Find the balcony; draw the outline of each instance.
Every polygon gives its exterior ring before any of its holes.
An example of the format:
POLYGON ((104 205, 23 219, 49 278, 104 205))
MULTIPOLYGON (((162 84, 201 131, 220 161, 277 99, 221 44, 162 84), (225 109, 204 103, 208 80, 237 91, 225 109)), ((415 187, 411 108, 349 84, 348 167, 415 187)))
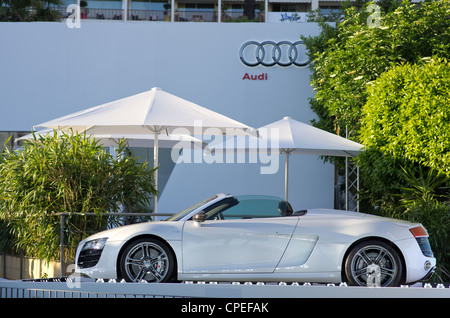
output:
MULTIPOLYGON (((219 18, 217 11, 182 9, 176 9, 174 12, 174 22, 218 22, 219 18)), ((126 21, 171 21, 171 10, 141 10, 131 9, 127 11, 126 21)), ((81 19, 96 20, 124 20, 124 9, 90 8, 88 9, 82 9, 80 14, 81 19)), ((241 10, 241 12, 232 10, 222 10, 221 15, 221 22, 238 22, 247 21, 241 10)), ((255 19, 248 22, 264 22, 264 12, 255 12, 255 19)), ((54 9, 59 11, 63 17, 67 18, 70 13, 66 13, 66 7, 58 7, 54 9)))
POLYGON ((165 0, 167 2, 155 2, 164 0, 90 0, 86 2, 85 0, 64 0, 65 4, 57 8, 64 18, 71 14, 67 12, 67 5, 80 3, 81 7, 80 13, 81 19, 96 20, 143 21, 199 22, 269 22, 275 14, 279 21, 280 12, 297 13, 302 13, 306 18, 306 12, 311 10, 311 1, 317 1, 319 0, 255 0, 254 13, 254 18, 250 20, 244 14, 244 0, 165 0), (285 1, 290 3, 286 4, 285 1))

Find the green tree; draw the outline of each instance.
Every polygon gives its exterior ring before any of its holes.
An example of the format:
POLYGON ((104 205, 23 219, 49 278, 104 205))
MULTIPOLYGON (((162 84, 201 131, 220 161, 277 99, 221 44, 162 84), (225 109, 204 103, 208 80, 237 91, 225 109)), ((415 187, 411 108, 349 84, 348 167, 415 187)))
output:
MULTIPOLYGON (((419 188, 413 186, 411 176, 415 175, 417 180, 422 180, 422 184, 430 184, 429 177, 425 178, 423 173, 416 172, 422 170, 440 174, 445 182, 450 186, 450 113, 448 92, 450 88, 450 65, 446 59, 438 58, 426 59, 422 62, 417 64, 408 63, 399 65, 384 73, 367 88, 368 100, 362 111, 360 138, 365 147, 358 159, 363 179, 364 188, 361 192, 361 197, 369 202, 371 206, 378 206, 384 214, 401 216, 407 208, 405 201, 400 200, 401 196, 409 197, 411 193, 402 190, 407 187, 414 189, 420 194, 419 188)), ((432 183, 428 187, 434 193, 437 186, 432 183)), ((412 201, 410 205, 420 205, 412 201)), ((432 197, 430 202, 438 198, 432 197)), ((425 203, 425 199, 419 202, 425 203)))
POLYGON ((110 212, 117 212, 123 208, 128 212, 146 212, 156 190, 153 185, 153 170, 145 163, 138 163, 136 158, 129 156, 123 143, 118 147, 116 158, 106 152, 98 142, 83 135, 58 134, 49 135, 36 138, 25 143, 22 149, 13 151, 5 150, 0 163, 0 219, 3 223, 0 233, 14 237, 14 249, 28 256, 47 260, 58 259, 60 255, 60 219, 57 213, 64 212, 75 213, 66 218, 66 257, 72 258, 79 241, 92 232, 104 229, 108 220, 101 215, 110 212), (99 217, 93 218, 78 213, 95 212, 99 217))
POLYGON ((450 179, 450 98, 448 93, 450 89, 450 63, 444 58, 424 58, 422 62, 414 64, 407 63, 396 66, 384 73, 367 88, 368 99, 362 110, 362 117, 360 139, 366 145, 366 149, 359 158, 365 189, 361 194, 363 198, 380 207, 383 215, 407 219, 424 224, 430 235, 430 241, 440 266, 450 269, 450 197, 449 193, 450 179))
POLYGON ((54 9, 54 6, 61 6, 64 2, 61 0, 0 0, 0 21, 58 21, 63 17, 58 11, 54 9))
POLYGON ((355 7, 350 7, 344 10, 344 18, 333 26, 322 22, 322 33, 317 37, 303 37, 309 51, 310 57, 313 61, 311 65, 312 72, 311 83, 315 92, 314 98, 310 100, 311 107, 319 119, 314 125, 345 136, 345 127, 354 134, 352 139, 359 140, 357 132, 360 126, 361 110, 367 99, 366 86, 376 79, 384 72, 401 62, 415 63, 423 57, 437 56, 446 58, 450 58, 450 38, 448 13, 450 9, 450 2, 443 0, 439 1, 426 2, 419 6, 404 2, 397 6, 397 2, 384 2, 379 17, 379 26, 370 24, 372 12, 367 10, 367 6, 374 3, 363 4, 361 8, 355 7))
POLYGON ((442 172, 450 178, 450 64, 446 59, 438 58, 426 58, 424 63, 412 64, 408 63, 397 66, 384 73, 367 88, 367 102, 362 109, 360 141, 368 148, 374 148, 382 152, 386 155, 405 159, 442 172))
POLYGON ((367 10, 370 3, 344 10, 344 18, 334 25, 321 22, 323 32, 317 37, 303 38, 308 48, 312 64, 311 84, 316 92, 315 97, 310 100, 311 107, 318 117, 315 126, 344 135, 346 127, 351 133, 351 139, 362 142, 366 147, 358 159, 360 168, 362 189, 360 195, 365 211, 422 222, 430 232, 432 247, 438 254, 438 265, 450 268, 449 245, 449 193, 450 181, 449 177, 450 123, 449 93, 450 25, 450 2, 446 0, 425 2, 418 5, 407 2, 398 3, 386 1, 382 3, 382 8, 377 23, 373 23, 374 11, 367 10))

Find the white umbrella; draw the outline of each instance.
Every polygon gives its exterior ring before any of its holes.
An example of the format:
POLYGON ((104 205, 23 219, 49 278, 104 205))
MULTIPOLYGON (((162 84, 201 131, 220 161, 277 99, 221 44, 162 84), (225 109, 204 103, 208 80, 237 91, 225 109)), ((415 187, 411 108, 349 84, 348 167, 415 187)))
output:
POLYGON ((254 137, 234 137, 235 140, 215 145, 208 145, 211 151, 231 148, 239 152, 251 152, 260 151, 262 145, 274 151, 278 150, 286 155, 285 172, 285 199, 287 202, 288 196, 288 185, 289 155, 293 153, 315 155, 352 157, 357 156, 363 146, 360 144, 347 139, 312 126, 295 120, 289 117, 285 117, 280 120, 262 127, 258 128, 259 136, 259 141, 254 137), (245 138, 245 140, 239 139, 240 138, 245 138))
MULTIPOLYGON (((98 134, 88 136, 92 137, 104 147, 114 147, 118 146, 120 141, 124 140, 129 147, 154 147, 154 134, 130 134, 126 135, 114 134, 98 134)), ((179 148, 181 149, 193 145, 195 149, 207 149, 207 144, 199 139, 189 135, 182 135, 173 134, 169 135, 160 135, 158 139, 158 144, 159 148, 179 148)), ((45 129, 34 132, 34 136, 43 136, 54 133, 54 129, 45 129)), ((33 134, 28 134, 17 139, 20 141, 25 140, 29 140, 33 138, 33 134)))
MULTIPOLYGON (((166 92, 157 87, 148 91, 71 114, 34 126, 38 127, 45 127, 65 131, 71 130, 78 132, 85 132, 89 135, 110 134, 154 134, 154 166, 158 167, 158 141, 160 134, 170 135, 174 133, 181 133, 180 128, 184 128, 182 133, 197 134, 206 134, 207 129, 214 128, 214 132, 226 133, 236 135, 257 134, 254 129, 244 124, 166 92)), ((155 170, 155 188, 158 188, 158 171, 155 170)), ((157 212, 157 196, 155 196, 154 207, 154 212, 157 212)))

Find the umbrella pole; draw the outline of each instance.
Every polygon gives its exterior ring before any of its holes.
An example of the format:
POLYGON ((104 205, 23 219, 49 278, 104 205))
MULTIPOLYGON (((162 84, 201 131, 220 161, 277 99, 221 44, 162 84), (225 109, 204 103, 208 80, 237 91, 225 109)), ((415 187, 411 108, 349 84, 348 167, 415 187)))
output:
MULTIPOLYGON (((156 191, 158 191, 158 168, 157 170, 158 164, 158 155, 159 157, 158 150, 158 132, 155 132, 154 135, 154 182, 154 186, 156 191)), ((157 213, 157 205, 158 195, 157 192, 154 196, 154 206, 153 213, 157 213)), ((157 220, 157 216, 155 214, 155 221, 157 220)))
POLYGON ((348 193, 349 187, 349 173, 348 168, 349 162, 349 158, 347 155, 345 158, 345 210, 348 211, 349 209, 349 191, 348 193))
POLYGON ((288 201, 288 180, 289 162, 289 151, 286 151, 285 154, 286 154, 285 163, 285 201, 288 201))

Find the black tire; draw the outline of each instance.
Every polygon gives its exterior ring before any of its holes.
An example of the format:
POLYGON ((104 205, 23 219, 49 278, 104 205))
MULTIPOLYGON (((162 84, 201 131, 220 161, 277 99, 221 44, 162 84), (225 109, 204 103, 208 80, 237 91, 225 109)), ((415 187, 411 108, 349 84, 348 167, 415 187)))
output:
POLYGON ((143 280, 156 283, 161 282, 168 282, 172 280, 175 272, 175 259, 171 250, 165 243, 160 240, 152 238, 142 238, 128 244, 121 254, 119 263, 121 276, 128 282, 139 282, 143 280))
POLYGON ((403 267, 400 256, 396 250, 388 244, 384 242, 376 240, 370 240, 359 244, 353 247, 346 259, 345 266, 345 275, 349 284, 355 286, 366 286, 375 284, 384 287, 390 287, 399 286, 403 271, 403 267), (382 274, 376 277, 376 273, 382 274))

